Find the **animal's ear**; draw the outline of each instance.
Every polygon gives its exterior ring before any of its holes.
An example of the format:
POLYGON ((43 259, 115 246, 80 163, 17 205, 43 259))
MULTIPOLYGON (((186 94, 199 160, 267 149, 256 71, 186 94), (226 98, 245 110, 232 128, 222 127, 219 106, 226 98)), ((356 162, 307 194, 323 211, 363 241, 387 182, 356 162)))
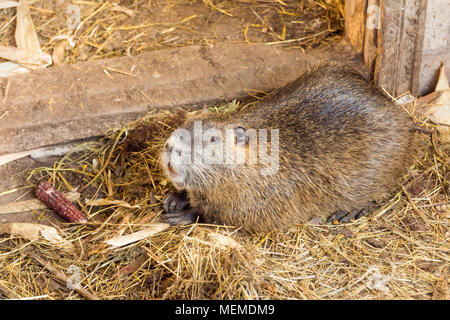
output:
POLYGON ((244 145, 248 143, 249 139, 249 138, 244 127, 240 126, 239 126, 234 129, 235 137, 235 143, 238 145, 244 145))

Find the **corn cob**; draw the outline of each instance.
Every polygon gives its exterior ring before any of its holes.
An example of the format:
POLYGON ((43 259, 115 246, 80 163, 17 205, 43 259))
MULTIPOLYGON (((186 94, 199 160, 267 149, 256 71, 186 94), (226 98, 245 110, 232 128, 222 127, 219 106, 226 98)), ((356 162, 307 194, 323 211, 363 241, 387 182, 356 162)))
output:
POLYGON ((47 206, 51 209, 57 212, 63 218, 70 222, 82 223, 87 222, 85 215, 81 212, 60 192, 54 188, 50 184, 45 181, 41 181, 35 191, 37 197, 47 206))

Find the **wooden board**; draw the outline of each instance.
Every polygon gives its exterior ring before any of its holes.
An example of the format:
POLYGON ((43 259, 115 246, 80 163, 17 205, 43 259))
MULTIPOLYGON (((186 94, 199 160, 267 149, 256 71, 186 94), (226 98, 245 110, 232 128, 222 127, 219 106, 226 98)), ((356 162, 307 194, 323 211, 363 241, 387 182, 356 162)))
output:
POLYGON ((364 39, 365 23, 366 19, 365 15, 366 9, 366 0, 345 0, 345 17, 346 21, 345 30, 345 35, 350 44, 354 49, 356 53, 360 53, 363 51, 364 39))
POLYGON ((424 20, 422 57, 419 69, 419 73, 417 81, 415 85, 418 93, 422 95, 433 91, 438 78, 439 70, 442 62, 446 62, 446 67, 447 75, 450 79, 450 0, 427 0, 426 15, 424 20))
POLYGON ((0 154, 14 153, 35 148, 104 134, 107 130, 120 127, 124 124, 141 116, 153 109, 192 106, 214 105, 220 101, 248 97, 248 93, 272 90, 293 80, 304 71, 309 61, 316 59, 320 54, 305 55, 299 50, 285 50, 279 47, 264 45, 232 44, 224 44, 206 48, 197 46, 148 52, 136 57, 123 57, 39 70, 29 74, 12 77, 3 81, 0 100, 0 154))
POLYGON ((447 61, 447 68, 450 73, 450 50, 449 46, 450 14, 450 2, 438 0, 346 0, 346 38, 357 53, 362 53, 367 67, 373 74, 375 83, 394 96, 409 92, 415 95, 424 95, 433 90, 441 63, 447 61))
POLYGON ((415 87, 419 74, 419 68, 422 55, 423 31, 423 25, 426 0, 416 0, 400 1, 382 0, 380 4, 382 6, 381 27, 378 31, 378 38, 377 55, 375 65, 375 81, 379 86, 383 87, 394 96, 407 92, 418 93, 415 87))

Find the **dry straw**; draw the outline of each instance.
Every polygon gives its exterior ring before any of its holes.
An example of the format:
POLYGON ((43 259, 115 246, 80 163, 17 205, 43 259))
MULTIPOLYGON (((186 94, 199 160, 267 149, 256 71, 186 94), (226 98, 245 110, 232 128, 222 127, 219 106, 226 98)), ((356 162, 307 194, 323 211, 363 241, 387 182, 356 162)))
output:
MULTIPOLYGON (((176 1, 172 0, 162 1, 134 0, 114 2, 105 0, 89 1, 66 0, 48 1, 39 1, 27 1, 34 26, 38 36, 42 51, 51 55, 55 64, 68 64, 84 61, 128 55, 133 56, 143 52, 165 48, 195 45, 208 45, 223 41, 258 43, 270 43, 308 48, 327 45, 339 39, 343 29, 343 0, 261 1, 207 1, 176 1)), ((16 16, 16 6, 0 10, 0 46, 15 46, 16 16)))
MULTIPOLYGON (((448 150, 423 133, 423 155, 402 182, 402 187, 369 216, 345 225, 298 225, 283 233, 248 235, 232 227, 200 225, 163 228, 143 239, 114 247, 106 242, 147 229, 162 222, 160 201, 170 188, 158 165, 158 155, 166 138, 183 121, 184 113, 155 113, 110 133, 100 141, 86 143, 69 153, 51 167, 37 168, 30 173, 30 185, 45 178, 65 193, 76 188, 82 194, 76 205, 90 218, 86 225, 56 224, 59 234, 73 245, 73 250, 64 250, 41 237, 32 241, 16 236, 1 236, 0 241, 0 297, 36 299, 268 299, 448 299, 449 245, 449 191, 448 150)), ((162 47, 209 43, 222 40, 219 25, 226 25, 239 31, 232 41, 271 42, 308 47, 333 41, 335 29, 342 26, 342 3, 334 1, 300 1, 301 6, 293 6, 291 1, 191 1, 196 10, 177 10, 178 2, 130 1, 123 11, 105 1, 72 1, 85 9, 81 26, 73 33, 79 45, 66 51, 61 61, 67 63, 137 53, 162 47), (318 19, 316 25, 308 24, 300 31, 293 31, 293 25, 303 25, 306 16, 318 19), (159 20, 153 15, 162 5, 169 14, 159 20), (180 16, 178 11, 184 11, 187 16, 180 16), (243 12, 250 12, 249 16, 242 17, 243 12)), ((56 46, 51 37, 69 33, 62 19, 48 1, 36 1, 31 7, 33 19, 44 51, 51 53, 56 46)), ((14 9, 5 9, 0 12, 1 43, 10 45, 12 29, 9 22, 14 9)), ((46 210, 35 210, 42 221, 46 221, 46 210)))

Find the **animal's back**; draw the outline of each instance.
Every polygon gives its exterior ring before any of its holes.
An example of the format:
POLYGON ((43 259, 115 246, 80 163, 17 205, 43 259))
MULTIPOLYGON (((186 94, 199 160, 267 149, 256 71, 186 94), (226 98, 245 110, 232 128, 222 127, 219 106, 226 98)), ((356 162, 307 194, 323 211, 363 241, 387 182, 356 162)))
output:
POLYGON ((349 212, 362 209, 367 203, 381 198, 390 192, 413 159, 414 141, 413 124, 408 115, 352 69, 343 65, 329 64, 317 68, 278 90, 251 107, 228 116, 214 115, 207 118, 206 122, 221 129, 231 126, 241 126, 254 129, 279 129, 279 169, 275 175, 262 175, 258 166, 245 165, 228 168, 219 166, 207 175, 207 188, 195 188, 188 192, 191 204, 202 209, 203 216, 207 222, 216 222, 239 226, 250 232, 278 229, 297 223, 305 222, 318 215, 327 218, 338 211, 349 212))
POLYGON ((310 218, 314 215, 322 213, 330 214, 337 210, 349 211, 361 208, 369 201, 381 198, 390 192, 413 159, 412 155, 415 148, 415 140, 413 130, 413 123, 407 113, 388 99, 376 88, 350 67, 330 64, 322 66, 302 76, 295 81, 277 91, 260 104, 258 114, 264 114, 264 126, 280 129, 280 169, 288 184, 297 183, 299 203, 305 203, 304 218, 310 218))
POLYGON ((410 117, 353 69, 347 66, 330 64, 319 67, 303 75, 293 82, 275 92, 243 114, 244 122, 257 124, 260 128, 279 129, 280 168, 279 174, 265 179, 272 179, 271 183, 267 182, 267 193, 272 192, 286 196, 285 201, 290 208, 277 209, 293 212, 293 216, 286 215, 281 217, 304 222, 316 216, 328 217, 336 211, 352 211, 362 209, 369 201, 381 199, 389 193, 412 162, 414 147, 413 123, 410 117))

